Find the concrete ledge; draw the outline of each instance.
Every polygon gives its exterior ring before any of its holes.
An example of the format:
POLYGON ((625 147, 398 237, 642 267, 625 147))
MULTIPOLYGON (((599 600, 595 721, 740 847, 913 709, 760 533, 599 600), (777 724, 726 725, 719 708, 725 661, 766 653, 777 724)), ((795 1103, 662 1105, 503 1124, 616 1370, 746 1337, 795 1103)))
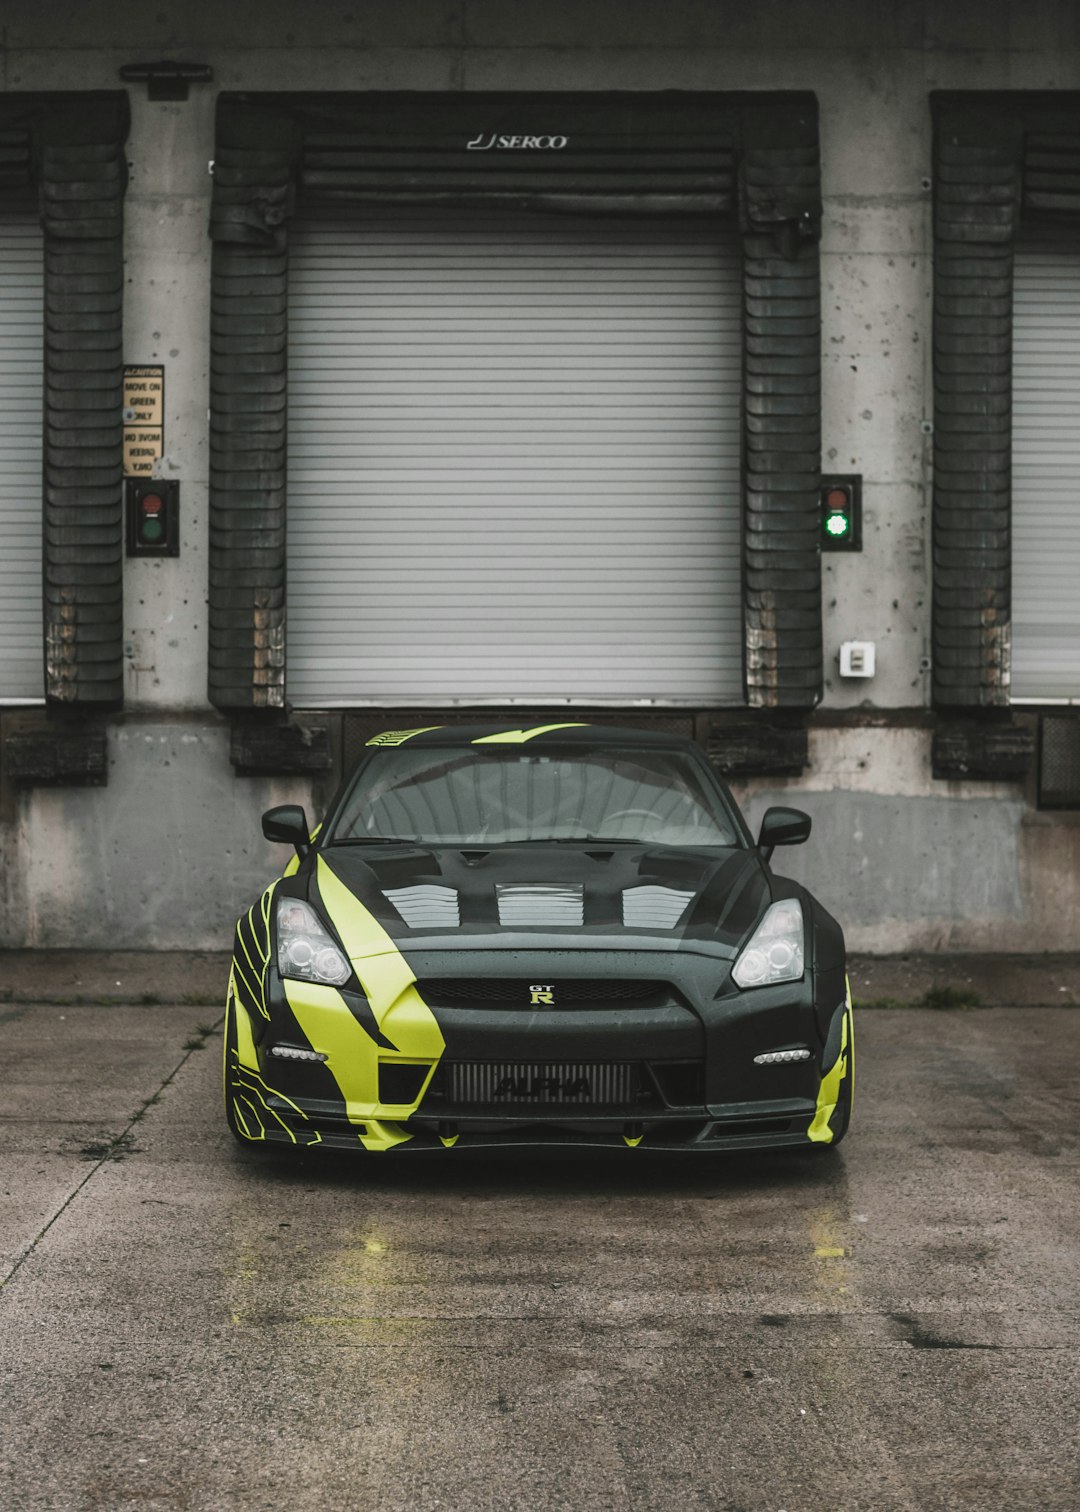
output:
POLYGON ((210 1014, 215 1006, 224 1011, 231 956, 225 952, 191 952, 39 950, 0 950, 0 1002, 31 1002, 104 1004, 147 1002, 205 1004, 210 1014))
POLYGON ((942 723, 934 732, 932 747, 932 767, 935 780, 971 780, 1020 782, 1025 780, 1035 751, 1035 722, 1013 722, 980 725, 974 722, 942 723))
POLYGON ((779 725, 772 723, 745 721, 718 722, 711 723, 705 743, 708 758, 721 774, 727 777, 800 775, 809 764, 809 741, 807 729, 802 725, 779 725))
POLYGON ((334 761, 329 729, 325 724, 316 723, 263 725, 237 722, 230 727, 230 760, 238 776, 293 775, 319 775, 331 770, 334 761))
POLYGON ((849 976, 855 1005, 951 1007, 1032 1006, 1080 1006, 1080 953, 1033 955, 1005 954, 916 954, 883 957, 855 956, 849 957, 849 976))
POLYGON ((108 776, 106 735, 103 729, 83 729, 73 730, 53 727, 16 731, 7 736, 3 748, 4 771, 8 780, 21 785, 49 785, 100 786, 106 784, 108 776))

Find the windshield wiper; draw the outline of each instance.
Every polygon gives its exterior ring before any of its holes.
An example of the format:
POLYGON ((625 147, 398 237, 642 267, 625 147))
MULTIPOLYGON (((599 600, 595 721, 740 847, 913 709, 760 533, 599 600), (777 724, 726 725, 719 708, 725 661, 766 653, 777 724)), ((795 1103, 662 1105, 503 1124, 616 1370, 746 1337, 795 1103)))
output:
POLYGON ((589 835, 580 836, 552 837, 540 836, 521 841, 510 843, 527 844, 583 845, 601 844, 605 845, 620 844, 632 844, 637 845, 648 843, 641 837, 608 837, 589 835))
POLYGON ((423 841, 417 837, 393 837, 376 836, 350 837, 335 839, 329 842, 331 848, 339 846, 374 845, 386 845, 390 844, 409 845, 418 845, 432 843, 423 841))
POLYGON ((660 845, 668 843, 642 837, 581 835, 560 837, 539 836, 516 839, 507 838, 476 840, 412 837, 364 836, 338 838, 328 842, 328 847, 375 845, 407 845, 456 849, 492 849, 509 846, 554 845, 660 845))
POLYGON ((588 835, 580 837, 543 838, 519 843, 529 844, 576 845, 592 845, 615 846, 621 845, 646 846, 653 848, 688 849, 703 848, 730 848, 733 842, 719 839, 694 841, 666 840, 643 836, 631 837, 609 837, 588 835))

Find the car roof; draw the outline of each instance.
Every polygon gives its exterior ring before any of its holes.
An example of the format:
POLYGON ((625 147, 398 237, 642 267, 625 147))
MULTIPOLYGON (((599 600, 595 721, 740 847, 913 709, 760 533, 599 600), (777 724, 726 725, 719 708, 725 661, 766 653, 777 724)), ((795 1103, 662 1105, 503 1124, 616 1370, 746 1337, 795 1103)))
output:
POLYGON ((497 745, 576 746, 586 747, 631 745, 684 750, 693 747, 694 742, 686 736, 671 732, 574 721, 543 724, 455 724, 414 729, 389 729, 371 737, 365 743, 366 747, 389 748, 400 746, 463 747, 477 743, 497 745))

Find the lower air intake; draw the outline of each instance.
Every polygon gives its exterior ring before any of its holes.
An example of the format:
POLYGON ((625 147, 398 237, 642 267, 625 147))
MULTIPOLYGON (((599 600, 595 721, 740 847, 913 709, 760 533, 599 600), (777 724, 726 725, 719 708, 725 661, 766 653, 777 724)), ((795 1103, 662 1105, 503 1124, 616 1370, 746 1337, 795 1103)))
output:
POLYGON ((624 1107, 638 1100, 641 1081, 640 1066, 630 1063, 457 1062, 446 1065, 440 1078, 442 1099, 457 1106, 490 1107, 552 1107, 589 1106, 624 1107))

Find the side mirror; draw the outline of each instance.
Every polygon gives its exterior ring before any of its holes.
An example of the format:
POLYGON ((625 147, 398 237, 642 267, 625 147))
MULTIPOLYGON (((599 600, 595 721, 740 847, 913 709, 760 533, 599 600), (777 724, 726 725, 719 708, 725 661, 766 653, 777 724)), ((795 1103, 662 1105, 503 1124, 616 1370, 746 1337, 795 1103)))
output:
POLYGON ((301 858, 306 855, 310 847, 310 834, 303 806, 290 804, 273 807, 262 815, 262 831, 265 838, 273 842, 292 844, 301 858))
POLYGON ((769 808, 763 816, 758 837, 757 846, 766 861, 770 859, 775 846, 799 844, 807 840, 811 832, 812 820, 806 813, 792 808, 776 806, 769 808))

